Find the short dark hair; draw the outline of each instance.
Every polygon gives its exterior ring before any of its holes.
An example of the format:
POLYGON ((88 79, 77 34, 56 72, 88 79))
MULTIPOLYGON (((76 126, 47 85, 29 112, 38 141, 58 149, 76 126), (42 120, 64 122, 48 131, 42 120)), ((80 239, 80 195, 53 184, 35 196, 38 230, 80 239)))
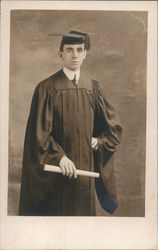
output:
POLYGON ((63 48, 65 44, 84 44, 84 48, 85 50, 89 50, 90 48, 90 39, 88 34, 86 33, 81 32, 77 31, 70 31, 68 34, 63 36, 61 42, 60 47, 60 51, 63 51, 63 48))

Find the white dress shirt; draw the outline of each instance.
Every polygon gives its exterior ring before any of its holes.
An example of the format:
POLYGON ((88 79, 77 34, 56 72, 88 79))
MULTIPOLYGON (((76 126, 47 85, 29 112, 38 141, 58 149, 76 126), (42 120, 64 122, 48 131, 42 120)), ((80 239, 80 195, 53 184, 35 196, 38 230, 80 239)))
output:
POLYGON ((76 74, 76 80, 78 81, 80 77, 80 70, 74 71, 69 70, 69 69, 64 67, 63 70, 63 71, 68 78, 69 80, 73 80, 76 74))

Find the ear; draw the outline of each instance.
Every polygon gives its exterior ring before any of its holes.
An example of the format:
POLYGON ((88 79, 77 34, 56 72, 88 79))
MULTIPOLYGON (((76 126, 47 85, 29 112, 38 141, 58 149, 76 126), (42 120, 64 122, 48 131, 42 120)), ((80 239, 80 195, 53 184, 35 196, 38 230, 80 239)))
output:
POLYGON ((84 50, 84 60, 86 58, 87 54, 87 50, 84 50))
POLYGON ((58 53, 59 57, 63 58, 63 52, 62 51, 58 51, 58 53))

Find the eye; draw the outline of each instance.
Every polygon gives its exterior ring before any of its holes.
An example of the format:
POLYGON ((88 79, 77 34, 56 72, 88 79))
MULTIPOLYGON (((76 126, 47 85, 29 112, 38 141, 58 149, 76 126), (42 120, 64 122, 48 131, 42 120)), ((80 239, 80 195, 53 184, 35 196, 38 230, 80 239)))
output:
POLYGON ((72 51, 72 49, 71 48, 67 48, 66 51, 67 53, 71 53, 72 51))
POLYGON ((78 48, 77 50, 80 54, 83 50, 83 48, 78 48))

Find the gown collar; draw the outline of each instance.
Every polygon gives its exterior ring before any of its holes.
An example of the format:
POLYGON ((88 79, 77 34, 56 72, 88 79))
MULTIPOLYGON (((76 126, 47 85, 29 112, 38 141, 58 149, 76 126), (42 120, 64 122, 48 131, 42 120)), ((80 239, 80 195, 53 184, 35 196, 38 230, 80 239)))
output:
POLYGON ((74 71, 69 70, 69 69, 65 67, 64 66, 63 71, 69 80, 73 80, 75 75, 76 75, 77 82, 79 80, 80 76, 80 70, 74 71))

